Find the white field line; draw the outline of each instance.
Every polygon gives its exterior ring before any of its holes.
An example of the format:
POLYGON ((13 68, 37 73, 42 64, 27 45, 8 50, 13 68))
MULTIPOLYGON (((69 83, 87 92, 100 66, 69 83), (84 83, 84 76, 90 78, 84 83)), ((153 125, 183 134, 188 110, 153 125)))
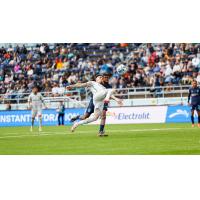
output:
MULTIPOLYGON (((75 133, 70 133, 67 129, 66 132, 52 132, 42 131, 41 133, 34 131, 36 132, 30 132, 26 134, 20 135, 12 133, 8 133, 7 135, 1 136, 0 135, 0 139, 9 138, 15 138, 32 137, 46 136, 59 135, 72 135, 77 134, 75 133)), ((121 130, 109 130, 110 133, 118 132, 122 133, 123 132, 141 132, 158 131, 171 131, 184 129, 182 128, 157 128, 153 129, 137 129, 121 130)), ((92 133, 95 132, 91 130, 89 131, 78 131, 77 129, 77 133, 86 133, 92 133)), ((193 128, 183 128, 185 129, 191 129, 195 130, 193 128)))

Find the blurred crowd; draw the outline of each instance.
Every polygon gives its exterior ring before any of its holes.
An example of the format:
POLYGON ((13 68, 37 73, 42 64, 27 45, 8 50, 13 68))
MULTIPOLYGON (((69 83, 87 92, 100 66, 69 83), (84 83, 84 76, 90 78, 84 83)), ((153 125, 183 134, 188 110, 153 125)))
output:
POLYGON ((94 78, 97 73, 106 72, 111 74, 110 84, 115 88, 128 88, 148 86, 152 88, 161 86, 184 85, 189 85, 194 78, 200 83, 200 44, 194 43, 158 43, 154 44, 134 43, 66 43, 64 44, 38 44, 30 47, 28 44, 22 45, 15 45, 0 48, 0 94, 3 94, 5 98, 10 96, 15 97, 11 94, 18 93, 30 93, 33 86, 37 84, 42 92, 51 92, 53 96, 58 96, 63 94, 67 85, 79 82, 85 82, 94 78), (116 67, 122 63, 128 66, 128 72, 120 77, 116 72, 116 67))

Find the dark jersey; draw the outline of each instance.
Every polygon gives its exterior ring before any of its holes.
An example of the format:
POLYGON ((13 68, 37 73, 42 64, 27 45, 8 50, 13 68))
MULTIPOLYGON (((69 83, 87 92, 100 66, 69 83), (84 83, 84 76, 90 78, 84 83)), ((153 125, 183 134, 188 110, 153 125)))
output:
POLYGON ((189 90, 188 99, 188 103, 189 103, 191 99, 191 105, 196 105, 200 104, 200 88, 198 87, 194 88, 192 86, 189 90))
POLYGON ((102 83, 103 86, 107 89, 111 89, 112 87, 110 84, 105 82, 106 83, 102 83))
MULTIPOLYGON (((111 89, 113 87, 108 83, 106 82, 101 84, 107 89, 111 89)), ((108 110, 108 103, 104 103, 104 105, 103 110, 106 111, 108 110)))

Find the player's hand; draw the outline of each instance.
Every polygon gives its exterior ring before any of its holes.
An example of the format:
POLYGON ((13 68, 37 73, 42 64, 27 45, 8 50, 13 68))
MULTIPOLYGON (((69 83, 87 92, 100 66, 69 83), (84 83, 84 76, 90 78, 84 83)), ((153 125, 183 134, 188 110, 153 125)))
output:
POLYGON ((31 110, 32 107, 30 106, 28 106, 28 110, 31 110))
POLYGON ((189 106, 192 104, 188 103, 188 107, 189 106))
POLYGON ((45 109, 48 109, 47 105, 46 107, 45 105, 45 109))

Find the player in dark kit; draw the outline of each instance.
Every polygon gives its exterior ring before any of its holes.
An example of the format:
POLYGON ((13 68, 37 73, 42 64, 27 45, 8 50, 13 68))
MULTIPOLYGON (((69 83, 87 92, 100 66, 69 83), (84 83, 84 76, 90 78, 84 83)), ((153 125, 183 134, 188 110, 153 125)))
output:
POLYGON ((197 86, 197 82, 198 81, 194 80, 193 79, 192 86, 189 90, 188 99, 188 105, 192 106, 191 107, 191 115, 192 127, 194 127, 194 112, 196 109, 198 116, 198 127, 200 127, 200 87, 197 86), (191 99, 191 103, 190 101, 191 99))

